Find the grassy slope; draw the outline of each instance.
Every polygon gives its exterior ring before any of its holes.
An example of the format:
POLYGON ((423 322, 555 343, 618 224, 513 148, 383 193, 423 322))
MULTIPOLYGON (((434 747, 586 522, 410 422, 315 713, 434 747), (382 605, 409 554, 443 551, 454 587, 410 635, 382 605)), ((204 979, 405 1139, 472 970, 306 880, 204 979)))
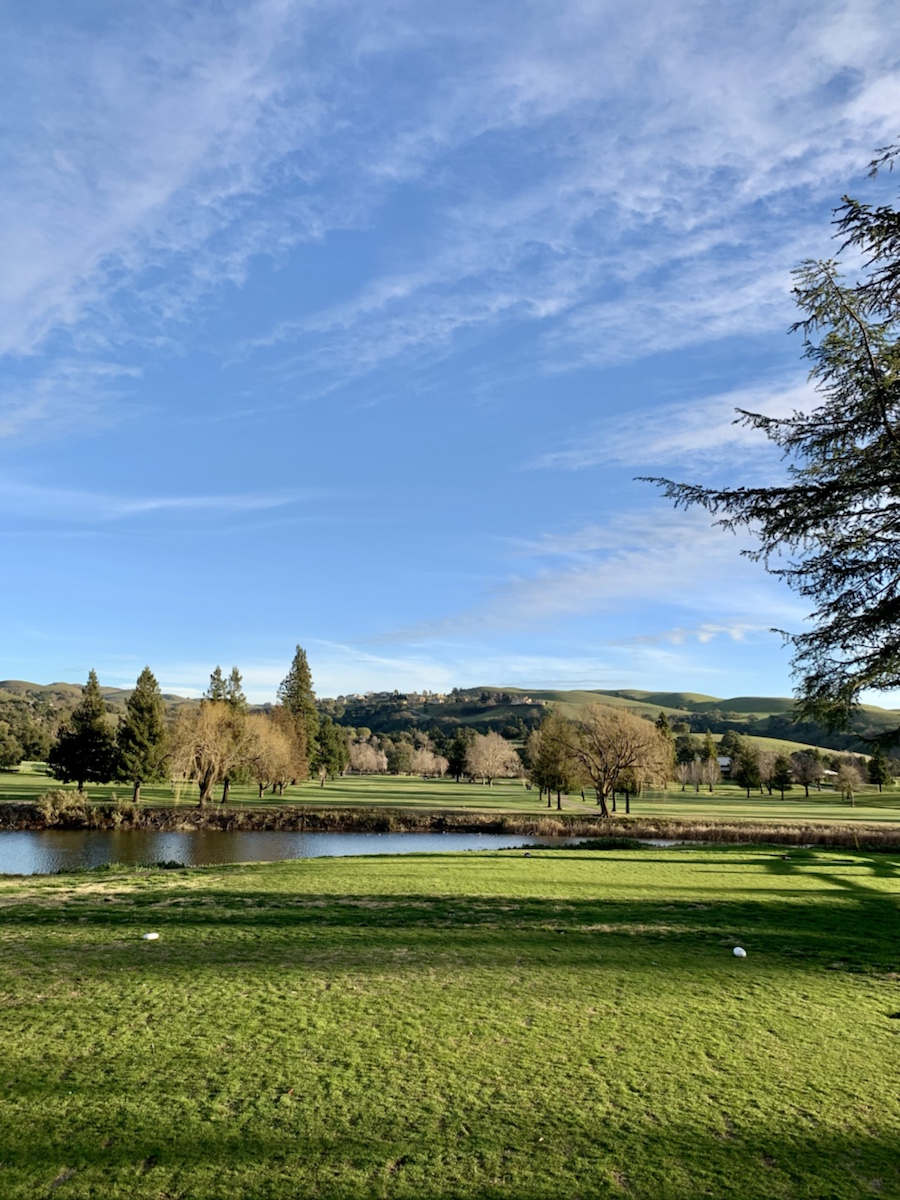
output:
POLYGON ((210 1200, 377 1197, 540 1200, 640 1196, 645 1200, 900 1195, 900 1104, 894 1084, 898 1021, 897 864, 860 855, 648 851, 636 853, 546 852, 313 861, 253 867, 0 881, 5 1060, 0 1098, 0 1190, 6 1200, 55 1195, 73 1200, 210 1200), (730 953, 737 940, 749 950, 743 963, 730 953), (147 928, 161 932, 158 943, 139 940, 147 928))

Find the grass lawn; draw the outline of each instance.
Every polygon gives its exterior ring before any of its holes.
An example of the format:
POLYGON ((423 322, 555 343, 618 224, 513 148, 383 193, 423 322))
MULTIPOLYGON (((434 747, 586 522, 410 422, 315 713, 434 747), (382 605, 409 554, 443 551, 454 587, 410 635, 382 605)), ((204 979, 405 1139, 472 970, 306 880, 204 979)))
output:
POLYGON ((66 1200, 288 1200, 296 1197, 513 1198, 527 1200, 629 1197, 665 1200, 900 1196, 900 1101, 896 1084, 900 1026, 899 864, 893 855, 711 850, 620 852, 542 851, 325 860, 173 871, 110 871, 78 876, 0 878, 0 1000, 3 1006, 4 1048, 0 1088, 0 1194, 7 1200, 51 1196, 66 1200))
MULTIPOLYGON (((538 814, 547 813, 546 800, 540 801, 536 790, 527 791, 519 780, 498 780, 490 787, 444 779, 425 780, 417 776, 350 776, 328 781, 323 789, 314 781, 287 790, 283 798, 267 793, 262 805, 280 807, 291 804, 328 808, 342 807, 538 814)), ((880 794, 876 790, 860 791, 852 808, 834 790, 812 791, 808 800, 798 785, 784 797, 753 794, 749 800, 741 788, 727 782, 719 784, 714 792, 682 790, 674 783, 667 792, 651 792, 631 802, 634 816, 736 820, 783 821, 819 821, 900 822, 900 788, 890 787, 880 794)), ((61 785, 43 774, 9 771, 0 773, 0 802, 33 802, 50 789, 61 785)), ((85 789, 91 800, 130 799, 131 787, 120 784, 90 785, 85 789)), ((148 805, 172 805, 176 798, 169 783, 144 786, 141 799, 148 805)), ((235 807, 260 805, 255 786, 232 786, 228 803, 235 807)), ((596 809, 590 793, 584 805, 578 795, 571 797, 564 810, 594 816, 596 809)), ((187 786, 181 794, 179 803, 186 807, 196 806, 196 788, 187 786)), ((624 814, 624 804, 620 800, 617 813, 624 814)), ((65 788, 74 792, 74 783, 65 788)))

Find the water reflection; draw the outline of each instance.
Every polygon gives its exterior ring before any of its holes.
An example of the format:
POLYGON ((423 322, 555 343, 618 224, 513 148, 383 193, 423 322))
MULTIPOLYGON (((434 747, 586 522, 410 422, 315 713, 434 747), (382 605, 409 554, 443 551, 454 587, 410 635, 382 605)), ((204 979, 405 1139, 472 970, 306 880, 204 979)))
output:
POLYGON ((190 865, 212 865, 243 862, 274 861, 313 857, 498 849, 537 844, 565 846, 576 843, 582 839, 535 837, 515 834, 355 833, 244 832, 205 830, 186 832, 157 832, 145 830, 75 831, 39 831, 0 832, 0 873, 27 875, 101 866, 110 862, 131 865, 174 861, 190 865))

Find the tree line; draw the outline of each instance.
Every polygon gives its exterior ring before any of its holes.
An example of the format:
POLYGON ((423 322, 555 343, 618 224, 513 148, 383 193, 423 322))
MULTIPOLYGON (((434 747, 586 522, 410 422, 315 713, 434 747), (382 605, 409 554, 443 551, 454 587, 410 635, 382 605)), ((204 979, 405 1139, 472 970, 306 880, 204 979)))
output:
POLYGON ((316 777, 322 785, 341 774, 405 774, 473 780, 490 787, 497 778, 520 777, 560 807, 563 794, 592 792, 603 817, 615 810, 617 794, 624 795, 627 813, 632 798, 647 788, 665 788, 671 780, 712 791, 720 778, 720 755, 730 759, 730 778, 745 790, 784 794, 795 785, 820 787, 827 776, 851 802, 865 780, 879 788, 892 780, 892 764, 877 746, 870 758, 828 757, 814 748, 792 755, 762 749, 753 739, 729 731, 717 744, 708 730, 702 743, 679 722, 673 728, 662 711, 654 722, 627 709, 592 703, 570 720, 550 707, 519 749, 493 729, 483 734, 461 726, 450 736, 442 731, 405 730, 390 736, 367 728, 338 725, 317 703, 306 652, 298 645, 288 673, 279 686, 276 705, 250 712, 237 667, 227 676, 216 666, 200 704, 185 704, 168 716, 158 683, 148 666, 141 673, 118 721, 110 714, 92 669, 79 704, 62 726, 46 760, 52 775, 83 790, 85 784, 128 780, 139 803, 142 785, 169 779, 177 789, 189 783, 197 787, 200 807, 212 802, 217 786, 224 804, 233 783, 256 784, 260 799, 267 790, 283 796, 285 788, 316 777))
POLYGON ((218 666, 211 675, 209 686, 199 705, 183 705, 169 720, 157 680, 148 666, 142 671, 126 703, 125 715, 116 725, 106 708, 95 671, 91 670, 81 700, 62 727, 47 759, 51 775, 65 782, 75 782, 80 792, 88 782, 130 781, 135 802, 139 802, 141 785, 168 779, 196 784, 201 807, 211 801, 215 786, 221 785, 224 802, 232 782, 256 782, 260 796, 270 787, 282 794, 286 785, 308 779, 312 771, 323 777, 342 771, 348 759, 347 741, 328 718, 319 718, 306 653, 298 645, 290 670, 278 689, 278 703, 267 711, 250 712, 236 666, 226 678, 218 666))

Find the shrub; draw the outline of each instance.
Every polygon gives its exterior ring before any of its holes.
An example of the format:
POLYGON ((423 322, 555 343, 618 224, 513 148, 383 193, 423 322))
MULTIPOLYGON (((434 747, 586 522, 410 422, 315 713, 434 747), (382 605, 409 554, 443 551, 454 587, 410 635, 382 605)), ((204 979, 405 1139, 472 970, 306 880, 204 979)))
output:
POLYGON ((77 794, 61 789, 53 789, 40 797, 37 802, 38 811, 46 825, 58 824, 62 818, 70 816, 82 809, 82 804, 77 794))

